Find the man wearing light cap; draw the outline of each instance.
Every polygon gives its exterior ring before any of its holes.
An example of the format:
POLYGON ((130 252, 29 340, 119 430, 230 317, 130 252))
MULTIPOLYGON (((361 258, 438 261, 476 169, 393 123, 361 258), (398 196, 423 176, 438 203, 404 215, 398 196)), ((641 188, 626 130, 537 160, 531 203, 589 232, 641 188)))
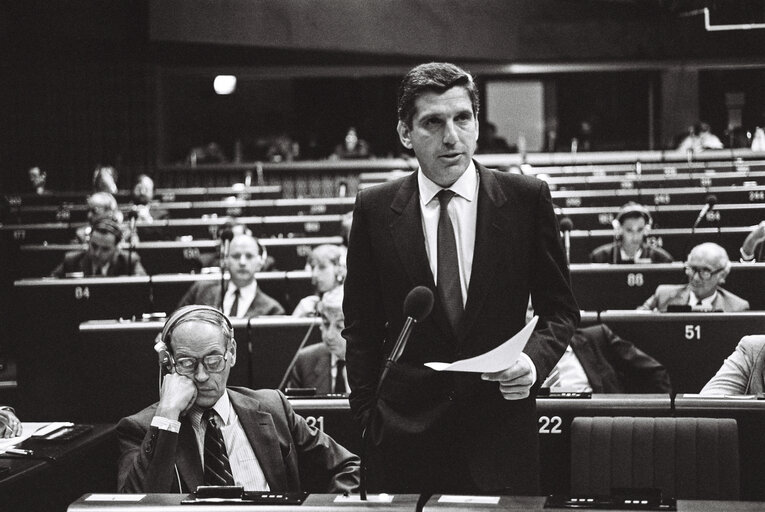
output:
POLYGON ((670 263, 674 260, 671 255, 662 248, 653 246, 646 243, 645 238, 649 232, 652 224, 652 219, 647 209, 641 204, 630 201, 621 208, 614 222, 615 236, 614 242, 597 247, 590 255, 590 262, 595 263, 612 263, 619 264, 642 263, 670 263))

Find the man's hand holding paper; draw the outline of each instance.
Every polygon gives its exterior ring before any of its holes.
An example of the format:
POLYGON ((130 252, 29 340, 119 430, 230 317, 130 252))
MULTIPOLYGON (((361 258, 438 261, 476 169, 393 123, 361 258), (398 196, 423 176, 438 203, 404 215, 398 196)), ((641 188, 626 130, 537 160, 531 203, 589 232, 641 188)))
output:
POLYGON ((538 319, 536 315, 523 329, 506 342, 490 351, 475 357, 450 363, 432 362, 424 364, 435 371, 456 371, 482 373, 482 379, 499 382, 500 389, 505 399, 514 400, 525 398, 529 396, 530 389, 536 378, 536 371, 531 360, 526 356, 522 352, 536 325, 538 319))

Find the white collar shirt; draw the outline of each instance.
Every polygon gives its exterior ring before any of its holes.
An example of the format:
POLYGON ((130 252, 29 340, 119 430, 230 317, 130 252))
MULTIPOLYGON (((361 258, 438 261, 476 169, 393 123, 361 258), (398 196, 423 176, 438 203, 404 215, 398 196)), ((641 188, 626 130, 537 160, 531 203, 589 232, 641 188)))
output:
MULTIPOLYGON (((253 301, 257 291, 257 283, 254 279, 251 283, 243 287, 239 288, 239 297, 237 311, 233 314, 228 316, 235 317, 244 317, 249 309, 253 301)), ((229 280, 228 286, 223 303, 223 311, 228 312, 232 306, 237 288, 233 282, 229 280)))
MULTIPOLYGON (((476 235, 479 177, 473 160, 457 181, 448 188, 456 193, 448 205, 448 213, 454 230, 457 247, 459 271, 463 303, 464 308, 467 300, 472 267, 476 235)), ((418 169, 418 183, 421 215, 427 254, 434 281, 438 284, 437 267, 437 236, 440 208, 439 200, 436 196, 443 188, 425 176, 422 169, 418 169)))
POLYGON ((700 304, 698 303, 699 299, 695 295, 693 291, 690 291, 689 296, 689 300, 688 304, 693 307, 696 307, 702 309, 713 309, 713 304, 716 299, 718 294, 717 289, 713 294, 701 300, 700 304))

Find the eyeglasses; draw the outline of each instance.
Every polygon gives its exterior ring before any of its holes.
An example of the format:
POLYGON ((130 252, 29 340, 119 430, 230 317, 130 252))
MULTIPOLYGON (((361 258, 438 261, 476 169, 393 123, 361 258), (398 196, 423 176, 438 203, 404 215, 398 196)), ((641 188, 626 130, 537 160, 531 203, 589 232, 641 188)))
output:
POLYGON ((726 268, 724 267, 715 270, 711 270, 707 268, 691 266, 692 265, 685 265, 684 267, 686 275, 689 277, 693 277, 697 272, 701 279, 705 281, 711 279, 712 276, 717 274, 726 268))
POLYGON ((206 372, 211 373, 219 373, 223 371, 230 352, 228 352, 224 355, 209 355, 200 359, 188 357, 183 357, 176 360, 171 358, 173 366, 178 374, 186 376, 193 375, 196 371, 199 364, 201 362, 206 372))

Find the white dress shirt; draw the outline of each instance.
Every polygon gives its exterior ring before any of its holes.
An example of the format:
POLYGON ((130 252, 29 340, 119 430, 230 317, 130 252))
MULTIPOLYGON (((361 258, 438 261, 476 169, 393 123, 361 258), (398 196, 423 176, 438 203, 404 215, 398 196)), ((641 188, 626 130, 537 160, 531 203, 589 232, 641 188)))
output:
MULTIPOLYGON (((239 420, 235 410, 232 406, 227 392, 225 392, 213 407, 223 422, 219 426, 224 439, 235 484, 243 486, 246 491, 266 491, 270 490, 263 471, 250 443, 239 420)), ((207 425, 201 422, 203 411, 194 406, 189 412, 189 418, 195 431, 200 457, 204 466, 204 441, 207 425)))
MULTIPOLYGON (((249 309, 257 291, 257 284, 254 279, 251 283, 246 286, 239 289, 239 300, 236 314, 228 315, 234 317, 244 317, 249 309)), ((228 312, 232 305, 234 300, 234 295, 237 288, 232 281, 228 281, 228 286, 223 303, 223 311, 228 312)))
POLYGON ((561 390, 579 392, 592 392, 589 380, 581 363, 570 345, 569 345, 561 358, 551 372, 549 376, 542 385, 542 387, 549 387, 554 390, 561 390))
MULTIPOLYGON (((463 303, 463 308, 467 301, 469 283, 471 275, 476 233, 478 193, 479 178, 473 161, 458 180, 448 188, 456 194, 449 203, 447 209, 454 230, 457 248, 459 271, 463 303)), ((418 184, 419 190, 422 222, 426 245, 426 250, 434 280, 438 284, 437 265, 437 237, 440 209, 439 199, 435 197, 443 188, 426 177, 420 168, 418 175, 418 184)))
POLYGON ((698 308, 705 309, 713 309, 713 304, 718 294, 717 289, 713 294, 701 300, 701 304, 697 304, 698 300, 693 291, 690 291, 689 296, 689 300, 688 305, 698 308))

